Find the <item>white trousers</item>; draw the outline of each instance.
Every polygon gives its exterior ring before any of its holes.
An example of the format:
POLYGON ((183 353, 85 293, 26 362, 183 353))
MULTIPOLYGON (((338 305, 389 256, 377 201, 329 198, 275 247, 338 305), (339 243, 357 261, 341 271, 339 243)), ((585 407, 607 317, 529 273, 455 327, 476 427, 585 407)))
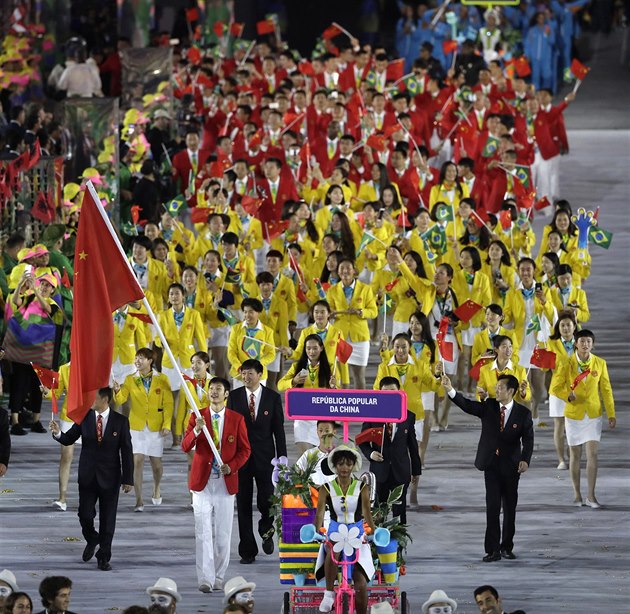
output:
POLYGON ((532 172, 537 194, 537 198, 547 197, 550 202, 559 197, 559 180, 558 182, 560 156, 558 155, 546 160, 543 159, 539 152, 536 152, 534 163, 532 166, 532 172))
POLYGON ((196 568, 199 587, 203 583, 213 586, 217 580, 223 582, 229 564, 234 507, 234 495, 230 495, 227 491, 224 478, 209 479, 203 491, 192 491, 192 498, 195 526, 196 556, 196 568))

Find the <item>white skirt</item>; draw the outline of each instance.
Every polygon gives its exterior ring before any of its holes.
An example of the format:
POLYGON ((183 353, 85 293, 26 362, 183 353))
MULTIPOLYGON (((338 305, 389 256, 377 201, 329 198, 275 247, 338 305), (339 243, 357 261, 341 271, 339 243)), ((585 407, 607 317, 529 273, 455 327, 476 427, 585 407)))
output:
POLYGON ((420 393, 423 406, 425 413, 429 411, 434 411, 435 393, 436 392, 430 391, 420 393))
POLYGON ((420 420, 416 420, 415 425, 415 429, 416 439, 418 443, 422 442, 423 436, 424 419, 420 420))
POLYGON ((565 429, 567 444, 570 446, 578 446, 590 441, 595 441, 599 442, 601 438, 602 426, 602 416, 592 419, 586 415, 582 420, 577 420, 565 417, 565 429))
POLYGON ((120 358, 117 358, 115 362, 112 363, 110 378, 110 385, 112 385, 114 381, 122 384, 127 376, 132 374, 136 372, 136 368, 133 362, 128 364, 121 363, 120 358))
POLYGON ((208 348, 221 347, 227 347, 228 343, 229 336, 231 328, 228 324, 227 326, 222 326, 211 329, 211 336, 208 342, 208 348))
MULTIPOLYGON (((171 391, 174 392, 179 391, 181 387, 181 381, 178 375, 176 368, 171 368, 162 366, 162 373, 168 377, 169 383, 171 391)), ((180 366, 182 373, 190 377, 194 376, 193 375, 192 368, 183 368, 180 366)))
POLYGON ((297 320, 296 324, 298 329, 303 329, 308 327, 309 325, 309 313, 307 312, 302 312, 298 311, 297 314, 297 320))
POLYGON ((317 420, 294 420, 294 439, 295 443, 308 443, 314 446, 319 446, 319 439, 317 435, 317 420))
POLYGON ((154 432, 149 430, 148 426, 147 426, 141 431, 131 430, 132 449, 134 454, 142 454, 146 456, 161 458, 163 454, 164 439, 159 431, 154 432))
POLYGON ((473 346, 474 340, 475 335, 481 331, 481 327, 473 327, 471 326, 467 329, 461 331, 462 341, 463 346, 473 346))
POLYGON ((280 366, 281 354, 280 352, 276 352, 275 357, 273 361, 267 365, 267 370, 271 372, 278 373, 280 370, 280 366))
POLYGON ((552 418, 560 418, 564 417, 564 411, 566 402, 557 397, 553 395, 549 395, 549 416, 552 418))
POLYGON ((368 363, 370 348, 370 341, 355 342, 349 341, 352 346, 353 350, 352 354, 349 359, 347 364, 352 365, 365 367, 368 363))

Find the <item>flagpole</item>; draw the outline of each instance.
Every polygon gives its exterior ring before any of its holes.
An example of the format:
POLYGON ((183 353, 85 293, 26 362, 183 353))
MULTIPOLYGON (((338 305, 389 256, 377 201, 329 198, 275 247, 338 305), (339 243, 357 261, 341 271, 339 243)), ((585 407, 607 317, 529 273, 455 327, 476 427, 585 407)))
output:
POLYGON ((276 351, 281 352, 280 348, 274 345, 256 338, 244 334, 244 338, 252 340, 257 342, 263 345, 265 345, 275 349, 276 351))
MULTIPOLYGON (((149 316, 160 338, 163 348, 166 352, 176 372, 187 399, 191 407, 197 418, 201 418, 201 414, 192 393, 188 387, 179 366, 165 337, 157 318, 150 305, 143 290, 143 297, 142 301, 146 308, 149 316)), ((135 274, 131 265, 124 251, 116 233, 100 201, 92 182, 89 180, 86 185, 92 196, 97 209, 105 224, 126 265, 135 279, 135 274)), ((215 459, 219 466, 224 463, 205 424, 202 430, 208 442, 215 459)))
POLYGON ((384 295, 383 306, 383 334, 386 334, 386 329, 387 309, 387 293, 386 291, 384 295))

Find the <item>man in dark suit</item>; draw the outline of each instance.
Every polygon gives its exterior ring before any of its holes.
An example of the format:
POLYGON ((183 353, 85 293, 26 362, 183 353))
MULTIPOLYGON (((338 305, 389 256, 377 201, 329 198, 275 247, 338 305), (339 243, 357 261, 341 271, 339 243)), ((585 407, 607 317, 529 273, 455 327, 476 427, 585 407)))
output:
MULTIPOLYGON (((373 442, 360 443, 360 447, 366 458, 370 460, 370 472, 374 473, 376 480, 376 493, 379 502, 386 502, 390 494, 396 487, 403 485, 403 490, 400 502, 394 505, 392 509, 394 516, 399 516, 402 523, 406 525, 406 494, 411 478, 421 475, 421 464, 415 430, 415 417, 414 413, 408 413, 406 420, 400 423, 390 423, 384 424, 368 422, 362 425, 363 431, 373 428, 383 428, 383 445, 381 446, 373 442)), ((400 382, 396 377, 383 377, 380 383, 380 390, 400 390, 400 382)))
POLYGON ((133 486, 133 456, 128 418, 109 409, 113 396, 111 388, 102 388, 98 390, 92 411, 88 412, 81 424, 74 424, 66 433, 61 433, 59 426, 54 420, 50 422, 50 429, 54 439, 64 446, 72 445, 81 437, 82 443, 78 474, 79 496, 79 507, 78 514, 84 537, 87 543, 82 558, 86 563, 93 557, 97 544, 100 548, 96 554, 99 570, 110 571, 111 547, 115 528, 119 492, 122 482, 122 490, 126 493, 130 492, 133 486), (97 500, 99 505, 99 531, 95 531, 94 522, 97 500))
POLYGON ((273 520, 271 516, 269 500, 273 492, 271 459, 287 455, 282 404, 279 394, 260 384, 263 371, 263 367, 259 360, 249 359, 241 363, 240 378, 246 385, 232 391, 228 397, 227 406, 244 417, 252 450, 251 456, 239 473, 239 484, 237 496, 238 523, 240 536, 239 549, 242 564, 254 563, 258 550, 253 530, 253 486, 255 480, 257 491, 257 508, 261 515, 258 525, 258 533, 263 538, 262 549, 267 554, 272 554, 274 550, 273 537, 273 520))
POLYGON ((448 377, 442 375, 442 385, 453 403, 469 414, 479 417, 483 424, 475 462, 477 469, 484 471, 486 494, 486 525, 484 562, 498 561, 502 558, 514 559, 513 544, 519 477, 528 469, 533 450, 534 436, 532 416, 528 408, 515 402, 513 398, 520 386, 516 377, 507 374, 498 376, 495 400, 483 394, 481 402, 470 401, 454 390, 448 377), (499 517, 503 504, 503 531, 501 536, 499 517))

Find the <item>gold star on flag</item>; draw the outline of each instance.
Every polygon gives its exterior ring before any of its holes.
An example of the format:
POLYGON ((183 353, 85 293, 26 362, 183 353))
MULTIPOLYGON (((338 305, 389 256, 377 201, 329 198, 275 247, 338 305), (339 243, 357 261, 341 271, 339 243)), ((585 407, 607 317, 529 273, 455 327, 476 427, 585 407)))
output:
POLYGON ((79 254, 80 260, 85 260, 87 258, 88 254, 86 252, 82 251, 79 254))

